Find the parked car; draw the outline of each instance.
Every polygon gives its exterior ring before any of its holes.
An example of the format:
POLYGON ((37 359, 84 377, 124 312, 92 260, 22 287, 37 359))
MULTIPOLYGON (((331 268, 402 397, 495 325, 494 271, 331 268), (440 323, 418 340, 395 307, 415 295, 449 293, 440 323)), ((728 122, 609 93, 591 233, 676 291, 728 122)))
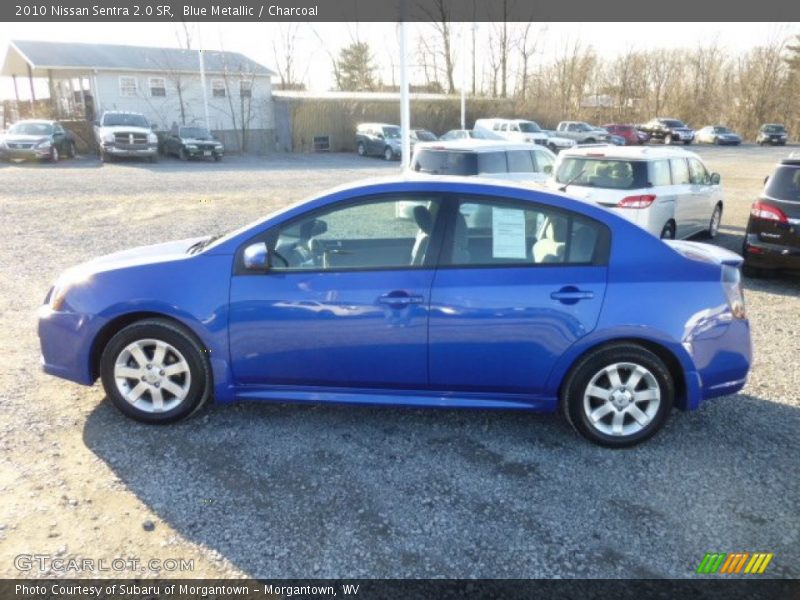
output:
POLYGON ((416 143, 421 142, 428 142, 435 141, 438 139, 436 135, 429 131, 425 129, 411 129, 409 133, 410 140, 412 148, 416 143))
POLYGON ((487 130, 463 129, 454 129, 448 131, 439 138, 440 141, 447 141, 469 139, 477 139, 500 140, 504 139, 502 136, 498 135, 492 131, 487 130))
POLYGON ((549 138, 546 143, 546 145, 552 152, 557 154, 562 150, 571 148, 576 145, 575 141, 561 136, 554 130, 542 129, 542 132, 546 134, 549 138))
POLYGON ((650 134, 647 133, 637 128, 636 131, 639 141, 640 144, 645 144, 649 142, 650 140, 650 134))
POLYGON ((671 144, 681 142, 686 145, 691 144, 694 139, 694 131, 680 120, 668 118, 655 118, 644 124, 639 126, 640 130, 648 134, 651 140, 659 140, 666 144, 671 144))
POLYGON ((401 128, 395 125, 380 123, 365 123, 357 126, 356 136, 355 140, 357 152, 360 156, 367 156, 372 155, 383 156, 387 161, 396 159, 400 159, 402 151, 401 136, 401 128))
POLYGON ((591 144, 599 142, 609 142, 609 134, 606 130, 601 131, 585 122, 579 121, 563 121, 559 122, 556 130, 558 135, 571 139, 578 144, 591 144))
POLYGON ((723 212, 724 200, 718 173, 710 173, 699 156, 681 149, 606 146, 602 147, 580 147, 561 153, 556 164, 554 178, 547 183, 549 187, 563 191, 580 200, 599 204, 632 221, 656 236, 667 239, 685 238, 704 233, 711 238, 717 236, 723 212))
POLYGON ((64 272, 49 292, 38 316, 43 368, 48 373, 90 386, 99 377, 111 402, 128 417, 147 423, 170 423, 187 417, 213 398, 220 404, 237 400, 519 409, 561 413, 586 439, 616 448, 641 443, 662 428, 674 407, 693 411, 705 400, 739 391, 745 384, 751 360, 750 333, 739 276, 740 256, 718 247, 688 242, 665 244, 624 219, 596 206, 525 186, 478 179, 397 177, 340 188, 283 210, 226 236, 169 242, 99 258, 64 272), (411 221, 396 217, 395 202, 422 202, 411 221), (489 208, 491 225, 469 224, 469 216, 482 206, 489 208))
POLYGON ((224 155, 224 147, 222 143, 215 139, 207 128, 195 126, 174 126, 168 135, 164 137, 163 150, 164 155, 173 155, 183 160, 187 160, 191 158, 212 158, 216 161, 221 160, 224 155))
POLYGON ((641 139, 635 126, 628 124, 608 124, 603 127, 610 134, 621 137, 624 141, 624 145, 638 145, 643 143, 643 140, 641 139))
POLYGON ((23 120, 12 125, 7 132, 0 137, 0 159, 4 160, 29 159, 57 162, 63 157, 73 158, 76 152, 75 139, 58 121, 46 120, 23 120))
POLYGON ((554 152, 574 146, 575 142, 564 137, 548 135, 535 121, 516 119, 489 118, 476 120, 474 130, 490 131, 511 142, 533 143, 549 147, 554 152))
POLYGON ((419 173, 437 175, 483 176, 498 179, 507 179, 544 183, 552 172, 556 157, 554 153, 544 147, 527 144, 513 144, 503 140, 475 140, 471 139, 418 144, 415 149, 410 165, 410 170, 419 173))
POLYGON ((752 205, 746 231, 743 249, 745 274, 753 276, 779 269, 800 270, 800 209, 800 155, 794 155, 779 164, 772 175, 766 180, 764 189, 756 202, 752 205))
POLYGON ((143 114, 132 112, 106 111, 95 124, 94 131, 100 159, 105 162, 120 157, 134 157, 145 158, 154 163, 158 160, 158 138, 143 114))
POLYGON ((741 144, 742 140, 741 136, 737 134, 728 128, 723 126, 715 125, 717 126, 707 126, 697 131, 695 138, 698 143, 704 143, 722 145, 737 145, 741 144))
POLYGON ((788 138, 788 132, 783 124, 764 124, 760 127, 756 142, 762 146, 766 144, 775 145, 785 145, 788 138))

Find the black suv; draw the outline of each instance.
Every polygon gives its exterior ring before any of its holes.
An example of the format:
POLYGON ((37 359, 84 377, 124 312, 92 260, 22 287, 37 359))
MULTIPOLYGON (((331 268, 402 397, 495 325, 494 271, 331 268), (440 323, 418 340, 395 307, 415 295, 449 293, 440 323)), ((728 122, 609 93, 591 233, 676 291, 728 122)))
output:
POLYGON ((763 124, 760 129, 756 141, 757 143, 762 146, 766 144, 777 145, 785 145, 788 137, 788 132, 783 124, 763 124))
POLYGON ((745 274, 751 276, 761 275, 762 270, 786 269, 800 270, 800 153, 782 161, 771 176, 767 178, 764 189, 756 202, 752 205, 743 248, 745 274))
POLYGON ((667 118, 654 118, 648 122, 637 127, 637 129, 650 135, 650 140, 662 140, 665 144, 682 143, 688 146, 694 140, 695 132, 680 120, 667 118))

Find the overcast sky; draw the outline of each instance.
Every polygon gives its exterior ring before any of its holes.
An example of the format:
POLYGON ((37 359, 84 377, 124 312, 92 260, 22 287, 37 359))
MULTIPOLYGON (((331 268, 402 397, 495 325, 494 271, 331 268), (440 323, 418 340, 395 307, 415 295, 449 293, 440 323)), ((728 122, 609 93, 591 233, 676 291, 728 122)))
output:
MULTIPOLYGON (((565 40, 580 39, 583 45, 591 45, 600 57, 612 57, 632 48, 637 49, 691 47, 716 40, 735 54, 776 38, 800 33, 799 23, 548 23, 540 25, 544 28, 544 42, 539 60, 548 61, 565 40)), ((392 63, 397 64, 399 55, 395 23, 316 23, 302 25, 296 56, 296 70, 310 89, 325 90, 333 87, 328 51, 335 55, 339 49, 356 38, 370 43, 384 82, 392 83, 392 63)), ((176 46, 179 24, 171 23, 14 23, 13 28, 6 24, 0 24, 0 52, 4 56, 10 39, 89 42, 158 46, 176 46)), ((275 23, 189 24, 196 36, 198 26, 204 48, 211 50, 223 49, 241 52, 276 71, 272 40, 277 38, 281 25, 275 23)), ((412 48, 416 47, 417 36, 431 35, 430 25, 413 23, 409 27, 412 48)), ((13 98, 13 89, 10 78, 0 78, 0 98, 13 98)), ((478 37, 487 36, 492 24, 482 23, 478 25, 478 37)), ((20 85, 21 96, 27 99, 27 85, 20 85)), ((423 83, 418 76, 412 75, 412 83, 423 83)), ((395 67, 395 81, 399 79, 395 67)))

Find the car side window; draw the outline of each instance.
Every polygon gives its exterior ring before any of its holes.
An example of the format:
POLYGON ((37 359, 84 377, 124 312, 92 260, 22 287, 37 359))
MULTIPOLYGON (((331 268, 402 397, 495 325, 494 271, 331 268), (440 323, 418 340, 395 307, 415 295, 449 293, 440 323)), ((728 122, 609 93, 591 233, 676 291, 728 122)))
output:
POLYGON ((701 185, 710 185, 710 176, 704 165, 698 160, 692 157, 689 161, 690 178, 692 184, 701 185))
POLYGON ((552 264, 571 265, 603 264, 607 262, 610 232, 603 224, 578 214, 535 204, 509 201, 493 198, 466 198, 460 200, 444 257, 445 263, 454 266, 518 266, 552 264))
POLYGON ((477 153, 477 168, 479 174, 507 173, 508 169, 506 153, 502 151, 498 151, 496 152, 487 152, 477 153))
POLYGON ((272 237, 270 269, 274 271, 299 270, 312 270, 317 271, 355 269, 405 268, 425 265, 440 205, 438 198, 410 195, 401 197, 373 198, 352 202, 293 220, 279 227, 272 237))
POLYGON ((657 160, 650 163, 650 178, 649 183, 653 186, 667 186, 671 185, 670 165, 668 160, 657 160))
POLYGON ((529 173, 534 172, 534 163, 530 151, 526 150, 515 150, 506 152, 509 173, 529 173))
POLYGON ((686 159, 682 158, 671 159, 670 164, 672 175, 672 183, 675 185, 682 185, 691 183, 690 175, 688 165, 686 159))
POLYGON ((535 162, 535 172, 544 173, 553 173, 555 161, 553 157, 547 152, 540 150, 535 150, 532 152, 535 162))

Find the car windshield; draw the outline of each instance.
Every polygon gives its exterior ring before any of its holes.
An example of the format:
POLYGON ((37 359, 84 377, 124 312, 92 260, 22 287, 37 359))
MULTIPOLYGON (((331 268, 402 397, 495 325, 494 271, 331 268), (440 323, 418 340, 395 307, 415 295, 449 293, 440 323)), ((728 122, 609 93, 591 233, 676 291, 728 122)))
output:
POLYGON ((768 181, 765 190, 765 194, 770 197, 780 200, 794 202, 800 202, 800 168, 789 166, 783 166, 778 168, 768 181))
POLYGON ((208 129, 200 127, 181 127, 179 131, 179 135, 183 138, 204 139, 211 139, 211 135, 208 129))
POLYGON ((530 133, 537 133, 541 131, 541 129, 537 123, 530 121, 524 121, 519 123, 519 128, 521 132, 530 133))
POLYGON ((400 139, 400 127, 384 127, 383 130, 384 137, 388 139, 400 139))
POLYGON ((498 140, 504 139, 503 137, 488 130, 483 130, 478 129, 474 130, 469 130, 468 132, 469 136, 475 139, 498 140))
POLYGON ((558 183, 580 186, 584 186, 614 189, 634 189, 647 187, 647 162, 587 157, 569 157, 564 159, 559 167, 555 178, 558 183))
POLYGON ((664 124, 669 127, 686 127, 686 125, 682 122, 678 120, 669 119, 663 121, 664 124))
POLYGON ((763 127, 763 131, 767 133, 783 133, 786 131, 785 130, 784 126, 780 125, 767 125, 763 127))
POLYGON ((45 123, 21 122, 14 125, 9 129, 9 133, 13 134, 28 135, 51 135, 53 132, 53 124, 45 123))
POLYGON ((733 133, 728 128, 719 126, 721 127, 715 127, 714 130, 715 133, 719 133, 724 134, 733 133))
POLYGON ((149 126, 147 120, 141 115, 137 114, 115 113, 104 115, 102 125, 107 127, 120 126, 126 126, 148 128, 149 126))
POLYGON ((437 139, 435 135, 430 132, 426 130, 417 130, 416 133, 417 139, 424 141, 434 141, 437 139))

